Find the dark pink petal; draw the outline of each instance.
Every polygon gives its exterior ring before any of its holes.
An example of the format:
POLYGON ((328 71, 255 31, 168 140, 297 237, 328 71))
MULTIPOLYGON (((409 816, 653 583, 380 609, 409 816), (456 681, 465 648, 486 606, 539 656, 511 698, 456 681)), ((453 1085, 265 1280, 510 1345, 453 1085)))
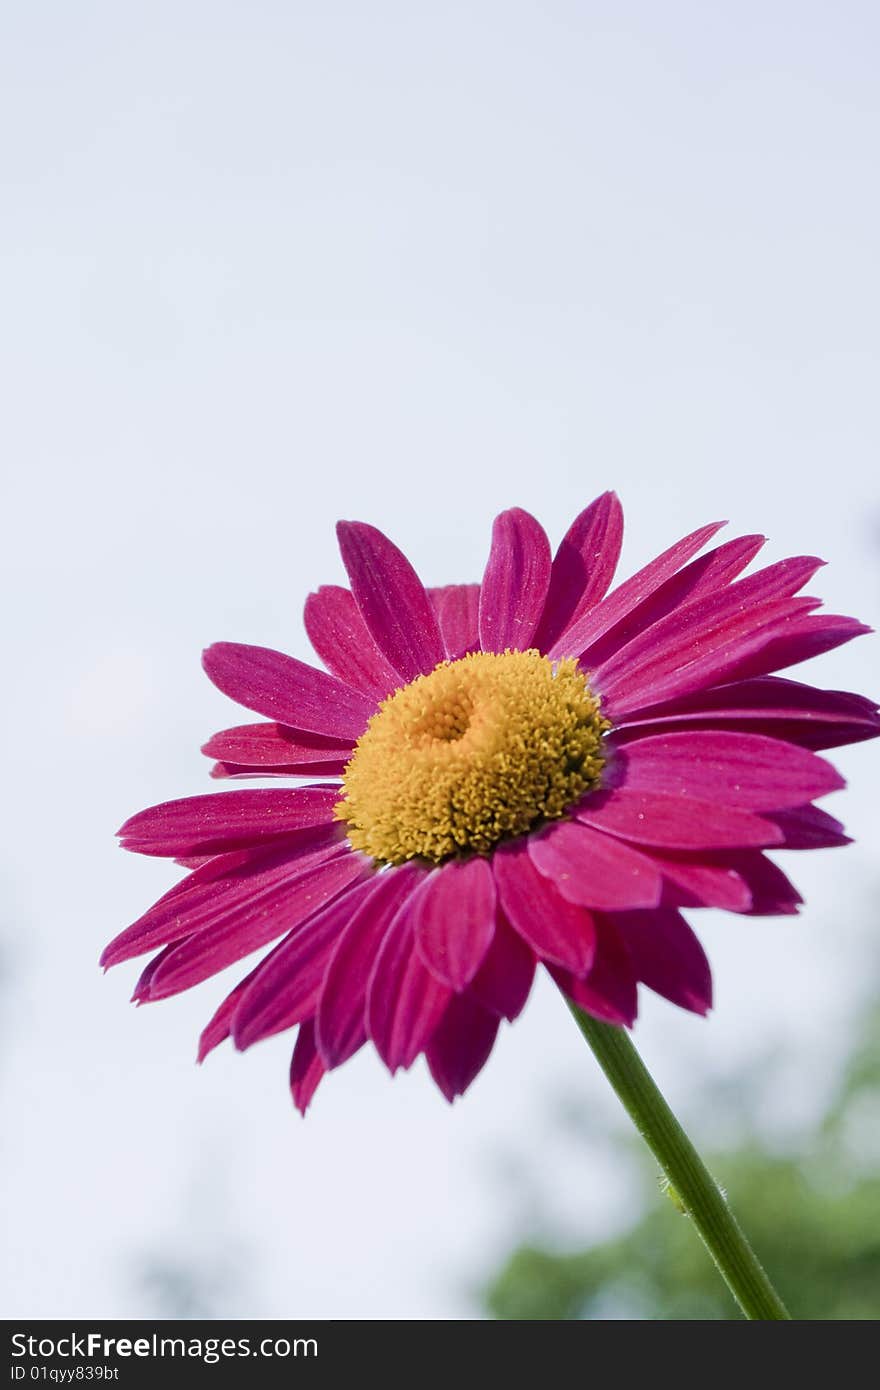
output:
POLYGON ((652 911, 614 914, 613 920, 624 941, 638 979, 659 994, 685 1009, 703 1015, 710 1010, 712 1002, 712 981, 709 963, 697 938, 680 913, 669 907, 652 911))
POLYGON ((479 608, 480 584, 461 584, 429 589, 428 594, 437 618, 447 657, 451 660, 456 660, 468 653, 479 650, 479 608))
POLYGON ((736 587, 743 600, 749 602, 763 602, 773 598, 789 597, 797 594, 815 573, 827 563, 816 556, 796 556, 786 558, 766 567, 739 581, 736 587))
POLYGON ((725 523, 720 522, 705 526, 685 537, 621 584, 599 603, 573 623, 551 648, 548 654, 552 657, 578 656, 654 592, 699 551, 702 547, 725 523))
POLYGON ((635 1020, 638 1008, 636 974, 633 964, 620 934, 608 916, 598 916, 596 920, 597 930, 597 943, 595 960, 588 974, 579 978, 551 966, 550 972, 563 991, 580 1007, 603 1021, 620 1025, 631 1026, 635 1020))
MULTIPOLYGON (((192 797, 159 804, 134 815, 118 831, 122 848, 153 856, 203 855, 250 847, 262 841, 313 827, 333 825, 333 809, 339 799, 339 788, 331 786, 240 791, 192 797)), ((337 822, 340 840, 344 837, 344 828, 337 822)))
POLYGON ((651 858, 612 836, 600 833, 577 821, 560 821, 528 839, 528 847, 532 861, 563 898, 582 907, 597 909, 622 909, 657 906, 663 889, 661 875, 651 858))
POLYGON ((414 864, 408 864, 376 875, 372 888, 340 937, 329 962, 322 986, 317 1014, 317 1042, 322 1059, 328 1068, 339 1066, 360 1047, 366 1038, 365 1016, 367 987, 379 949, 397 911, 416 887, 424 871, 414 864))
POLYGON ((221 642, 214 644, 203 653, 203 666, 210 679, 223 693, 257 713, 299 731, 308 731, 347 743, 355 740, 362 734, 375 707, 375 701, 341 681, 288 655, 263 647, 221 642))
POLYGON ((874 702, 848 692, 823 690, 781 677, 765 676, 699 692, 683 699, 667 702, 640 716, 625 719, 615 730, 614 743, 626 742, 659 732, 672 732, 689 726, 721 728, 760 733, 816 749, 836 746, 880 735, 880 719, 874 702))
MULTIPOLYGON (((728 586, 761 547, 766 538, 755 535, 736 539, 723 545, 682 570, 655 595, 651 605, 655 604, 654 621, 728 586)), ((813 556, 799 556, 782 560, 755 572, 738 582, 731 591, 741 605, 761 603, 795 595, 825 562, 813 556)), ((639 628, 646 629, 650 624, 642 622, 639 628)), ((599 664, 594 656, 591 665, 599 664)))
POLYGON ((436 618, 428 596, 415 571, 401 551, 376 528, 362 523, 340 522, 337 527, 340 549, 358 608, 375 643, 395 672, 406 683, 432 670, 446 655, 436 618))
POLYGON ((292 931, 252 974, 236 1008, 232 1031, 236 1047, 243 1050, 264 1038, 292 1026, 315 1013, 324 976, 332 953, 343 932, 364 900, 373 890, 375 878, 361 881, 292 931))
POLYGON ((175 941, 167 946, 151 959, 140 975, 132 993, 131 1001, 139 1005, 151 1001, 151 996, 150 992, 153 978, 158 970, 165 962, 168 957, 183 942, 175 941))
POLYGON ((590 684, 603 698, 605 711, 614 723, 630 712, 727 680, 740 662, 781 633, 807 609, 818 605, 818 600, 785 598, 754 604, 742 603, 735 586, 708 595, 668 616, 631 641, 590 674, 590 684))
POLYGON ((200 1035, 197 1062, 201 1064, 212 1051, 230 1036, 232 1028, 232 1021, 239 1002, 259 971, 275 952, 273 951, 239 982, 223 1000, 200 1035))
POLYGON ((254 770, 297 764, 310 764, 331 761, 344 765, 352 755, 353 745, 317 735, 288 729, 276 723, 260 723, 240 726, 221 731, 213 736, 201 749, 204 754, 225 763, 237 764, 254 770))
MULTIPOLYGON (((751 535, 730 541, 693 562, 670 579, 613 631, 612 650, 618 650, 625 644, 620 639, 629 631, 628 641, 677 611, 683 623, 693 604, 727 587, 761 548, 766 538, 759 535, 751 535)), ((794 596, 824 563, 816 557, 802 556, 786 559, 766 567, 741 580, 729 590, 732 608, 794 596)), ((606 639, 592 645, 583 658, 593 670, 610 658, 611 650, 606 650, 606 639)))
POLYGON ((806 609, 816 606, 817 600, 807 598, 775 601, 757 607, 751 615, 744 613, 692 646, 689 657, 687 641, 683 639, 678 645, 670 642, 668 650, 657 663, 644 662, 632 680, 615 676, 615 690, 605 692, 604 712, 616 725, 627 717, 641 714, 670 699, 700 691, 712 685, 733 680, 744 667, 759 659, 780 634, 793 629, 806 609))
POLYGON ((465 1092, 487 1061, 493 1047, 499 1024, 498 1017, 484 1008, 468 993, 453 995, 447 1009, 426 1050, 426 1057, 432 1076, 445 1098, 450 1102, 465 1092))
POLYGON ((219 1046, 230 1036, 231 1020, 238 997, 239 985, 225 998, 200 1035, 197 1056, 197 1062, 201 1064, 213 1050, 219 1046))
POLYGON ((720 715, 724 717, 739 717, 753 714, 756 718, 771 715, 785 718, 838 719, 846 721, 862 719, 878 724, 877 703, 867 698, 850 692, 826 690, 784 677, 765 676, 736 682, 666 702, 639 722, 676 718, 684 720, 690 715, 700 718, 706 715, 720 715))
POLYGON ((296 833, 281 843, 212 857, 164 894, 148 911, 116 937, 104 950, 99 963, 106 968, 201 930, 237 911, 240 907, 262 901, 263 895, 274 893, 279 886, 293 882, 305 870, 339 853, 338 829, 332 827, 296 833))
POLYGON ((158 902, 164 902, 179 894, 184 895, 196 885, 216 884, 218 888, 255 873, 261 873, 263 868, 310 856, 323 849, 335 849, 339 844, 338 827, 328 825, 292 833, 281 841, 223 853, 191 857, 173 861, 195 870, 188 877, 174 885, 158 902))
POLYGON ((418 951, 424 963, 440 981, 460 992, 473 979, 491 944, 495 928, 496 891, 491 869, 486 858, 474 857, 467 860, 453 860, 429 875, 412 902, 409 910, 418 951))
POLYGON ((491 1012, 512 1021, 522 1010, 529 996, 535 972, 536 960, 532 950, 507 922, 502 912, 498 908, 495 932, 491 944, 481 967, 471 984, 469 992, 474 999, 491 1012))
POLYGON ((744 733, 697 731, 646 736, 615 752, 613 775, 629 790, 663 793, 706 800, 721 799, 727 806, 759 811, 796 807, 845 786, 844 780, 831 765, 808 750, 756 734, 744 733))
POLYGON ((228 762, 218 762, 213 765, 209 775, 216 780, 252 780, 273 777, 287 777, 307 776, 311 778, 328 778, 339 779, 344 773, 348 757, 331 761, 304 762, 258 767, 228 762))
POLYGON ((326 1070, 316 1048, 314 1020, 309 1020, 300 1026, 292 1056, 290 1072, 290 1087, 295 1106, 304 1115, 313 1097, 314 1093, 326 1070))
POLYGON ((576 818, 607 833, 642 844, 674 849, 706 849, 736 847, 763 847, 781 843, 781 832, 770 816, 765 817, 720 803, 658 792, 642 792, 624 787, 589 794, 575 809, 576 818))
POLYGON ((592 916, 588 911, 565 900, 535 866, 528 852, 527 841, 516 840, 498 849, 491 860, 501 905, 508 922, 540 958, 552 962, 581 975, 590 967, 595 949, 595 930, 592 916))
MULTIPOLYGON (((714 907, 739 912, 746 911, 752 904, 751 892, 746 882, 734 868, 670 855, 659 856, 655 852, 652 856, 664 879, 663 905, 693 907, 714 907)), ((754 850, 746 854, 758 854, 754 850)))
POLYGON ((576 518, 561 542, 552 563, 550 581, 543 613, 534 638, 534 645, 545 652, 583 615, 593 608, 604 596, 610 586, 619 559, 623 536, 623 512, 617 495, 610 491, 601 495, 576 518))
MULTIPOLYGON (((100 961, 104 968, 122 962, 168 941, 174 949, 232 921, 242 911, 246 916, 265 908, 270 911, 276 898, 321 865, 346 853, 337 840, 328 841, 326 831, 303 831, 301 843, 293 847, 290 840, 258 849, 244 849, 205 860, 200 867, 162 896, 143 916, 110 942, 100 961)), ((365 867, 369 861, 358 856, 365 867)))
POLYGON ((440 981, 425 965, 416 951, 412 906, 417 894, 413 894, 401 907, 388 930, 377 955, 367 988, 366 1017, 367 1033, 392 1075, 399 1067, 408 1068, 430 1040, 453 994, 451 988, 440 981))
POLYGON ((756 644, 754 649, 743 652, 738 662, 731 667, 730 676, 739 679, 759 676, 797 664, 828 651, 873 630, 868 626, 848 616, 818 615, 797 616, 779 634, 775 634, 762 644, 756 644))
MULTIPOLYGON (((735 732, 737 728, 819 752, 859 742, 878 736, 880 729, 872 728, 867 722, 823 721, 800 718, 791 720, 743 716, 743 718, 706 716, 687 720, 659 720, 630 725, 616 731, 614 742, 619 746, 632 742, 644 733, 677 732, 686 729, 709 731, 716 730, 735 732)), ((309 776, 315 775, 315 769, 309 769, 309 776)))
POLYGON ((168 997, 193 986, 246 956, 300 923, 364 874, 366 870, 361 859, 349 851, 344 851, 303 872, 296 880, 281 885, 271 892, 247 900, 180 944, 153 977, 150 990, 151 999, 168 997))
POLYGON ((762 854, 752 851, 744 851, 737 855, 725 856, 749 888, 751 899, 750 906, 744 910, 744 915, 756 916, 775 915, 791 915, 797 913, 799 904, 803 901, 800 894, 780 868, 762 854))
POLYGON ((727 542, 693 561, 676 573, 585 650, 580 659, 584 666, 595 669, 622 647, 676 609, 708 593, 725 587, 743 570, 765 542, 765 536, 747 535, 727 542))
POLYGON ((507 649, 524 650, 531 645, 542 612, 550 578, 551 562, 549 542, 540 524, 528 513, 517 507, 498 515, 493 525, 492 545, 480 592, 479 613, 480 640, 483 651, 502 652, 507 649))
POLYGON ((323 663, 334 676, 379 702, 399 686, 400 680, 373 640, 351 592, 341 586, 327 585, 310 594, 305 604, 304 617, 305 628, 314 649, 323 663))
POLYGON ((794 809, 770 813, 767 818, 777 826, 782 836, 781 846, 787 849, 815 849, 823 847, 838 847, 851 843, 840 822, 818 807, 805 806, 794 809))

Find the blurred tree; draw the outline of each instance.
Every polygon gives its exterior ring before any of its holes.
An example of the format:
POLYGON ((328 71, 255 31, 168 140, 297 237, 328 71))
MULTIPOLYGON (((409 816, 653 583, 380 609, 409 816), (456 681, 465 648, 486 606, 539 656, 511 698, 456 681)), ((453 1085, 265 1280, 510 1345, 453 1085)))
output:
MULTIPOLYGON (((880 1316, 880 1183, 876 1162, 880 1139, 880 1011, 868 1019, 864 1034, 823 1120, 801 1153, 769 1156, 752 1136, 737 1149, 710 1155, 710 1168, 724 1187, 766 1269, 796 1320, 872 1320, 880 1316)), ((484 1291, 489 1316, 504 1319, 737 1319, 740 1314, 692 1228, 671 1202, 656 1202, 656 1172, 644 1166, 643 1188, 650 1197, 645 1215, 623 1236, 568 1255, 530 1245, 518 1248, 484 1291)))

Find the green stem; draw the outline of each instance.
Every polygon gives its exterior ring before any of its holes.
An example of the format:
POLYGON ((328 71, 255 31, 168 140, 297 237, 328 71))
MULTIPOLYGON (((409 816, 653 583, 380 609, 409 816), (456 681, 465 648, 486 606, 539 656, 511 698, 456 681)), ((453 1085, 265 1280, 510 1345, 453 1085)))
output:
POLYGON ((646 1069, 625 1028, 601 1023, 569 1001, 570 1010, 617 1095, 659 1163, 745 1316, 752 1320, 785 1320, 791 1317, 777 1295, 716 1184, 646 1069))

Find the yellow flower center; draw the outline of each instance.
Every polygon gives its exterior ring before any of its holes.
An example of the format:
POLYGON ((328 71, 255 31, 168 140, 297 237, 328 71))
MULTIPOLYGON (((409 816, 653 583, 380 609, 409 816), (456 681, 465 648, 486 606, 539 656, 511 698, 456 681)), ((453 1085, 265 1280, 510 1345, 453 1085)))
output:
POLYGON ((582 795, 596 785, 605 760, 601 735, 610 727, 573 658, 554 663, 534 651, 472 654, 453 662, 445 662, 384 699, 358 742, 343 776, 343 797, 335 808, 353 847, 382 862, 396 864, 418 857, 437 863, 463 853, 488 854, 499 841, 524 834, 542 823, 560 818, 582 795))

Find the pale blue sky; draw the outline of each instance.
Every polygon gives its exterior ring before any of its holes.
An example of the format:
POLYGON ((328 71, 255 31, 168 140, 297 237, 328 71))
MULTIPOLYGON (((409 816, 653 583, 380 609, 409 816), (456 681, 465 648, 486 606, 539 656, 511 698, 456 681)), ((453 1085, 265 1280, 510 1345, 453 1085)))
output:
MULTIPOLYGON (((628 512, 627 568, 710 518, 770 534, 769 558, 805 550, 831 562, 814 583, 830 607, 878 624, 878 46, 880 11, 870 3, 446 3, 35 3, 0 19, 2 439, 8 480, 2 566, 11 660, 3 802, 7 933, 16 976, 0 1080, 11 1125, 0 1149, 2 1206, 12 1236, 2 1301, 8 1316, 149 1316, 128 1272, 133 1253, 157 1248, 210 1265, 249 1253, 224 1309, 242 1316, 453 1316, 469 1307, 462 1287, 511 1237, 486 1155, 544 1165, 561 1221, 573 1239, 614 1219, 621 1198, 612 1172, 585 1175, 542 1147, 541 1107, 557 1085, 581 1090, 585 1108, 607 1113, 602 1083, 552 990, 541 990, 468 1097, 449 1111, 421 1069, 394 1082, 365 1054, 324 1085, 305 1124, 291 1112, 285 1087, 286 1039, 191 1066, 197 1033, 223 985, 136 1013, 125 1003, 135 972, 98 973, 99 947, 170 882, 168 869, 116 851, 111 832, 142 804, 208 789, 199 742, 238 715, 199 673, 199 650, 218 637, 307 651, 299 614, 308 589, 340 577, 332 524, 342 514, 387 527, 432 583, 480 577, 492 514, 514 502, 537 512, 555 537, 596 492, 616 487, 628 512)), ((793 1112, 841 1045, 872 941, 857 916, 876 861, 876 750, 862 745, 837 757, 853 787, 827 804, 861 837, 856 849, 789 862, 811 906, 796 924, 702 917, 702 934, 717 972, 718 1010, 709 1024, 650 1003, 636 1037, 676 1100, 688 1094, 688 1065, 719 1071, 767 1046, 791 1051, 793 1112)), ((878 693, 876 644, 865 638, 815 667, 818 683, 878 693)))

